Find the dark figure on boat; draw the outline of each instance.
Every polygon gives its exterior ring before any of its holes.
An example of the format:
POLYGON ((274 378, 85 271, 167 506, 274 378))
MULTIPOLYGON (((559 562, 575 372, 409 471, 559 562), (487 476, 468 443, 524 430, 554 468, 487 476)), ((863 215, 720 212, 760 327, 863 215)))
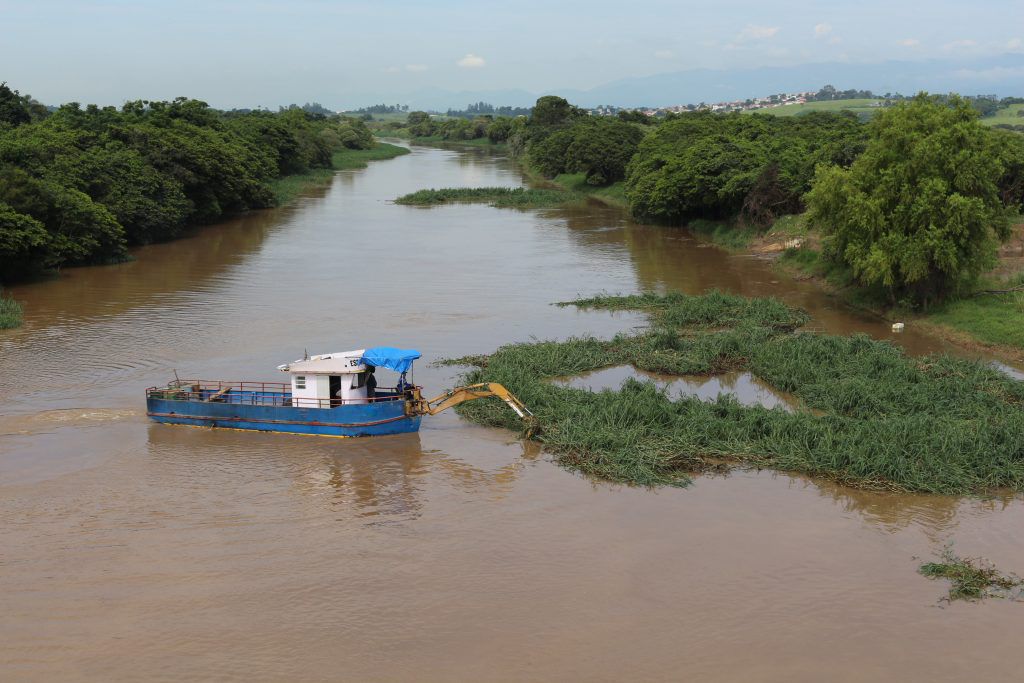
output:
POLYGON ((367 365, 367 374, 365 384, 367 391, 367 398, 371 399, 375 397, 375 391, 377 384, 375 377, 375 367, 371 365, 367 365))

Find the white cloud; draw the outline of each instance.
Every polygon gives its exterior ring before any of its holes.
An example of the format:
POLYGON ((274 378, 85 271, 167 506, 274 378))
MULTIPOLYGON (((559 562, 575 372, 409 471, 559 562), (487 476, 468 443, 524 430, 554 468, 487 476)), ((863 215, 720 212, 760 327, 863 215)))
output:
POLYGON ((384 71, 388 73, 396 73, 401 71, 400 67, 394 66, 391 66, 384 68, 384 71))
POLYGON ((670 50, 659 50, 654 53, 656 58, 663 59, 670 59, 674 57, 674 53, 670 50))
POLYGON ((406 70, 410 72, 421 72, 426 71, 428 67, 422 64, 409 64, 405 66, 406 70))
POLYGON ((485 66, 485 61, 483 58, 468 52, 466 56, 456 62, 458 66, 466 68, 479 68, 485 66))
POLYGON ((908 38, 898 41, 899 45, 907 47, 916 47, 920 45, 920 40, 912 38, 908 38))
POLYGON ((976 46, 976 41, 969 39, 964 39, 962 40, 953 41, 944 45, 942 49, 949 51, 970 48, 976 46))
POLYGON ((827 23, 820 23, 814 26, 814 34, 815 38, 821 38, 832 31, 832 26, 827 23))
POLYGON ((770 38, 775 36, 780 29, 777 27, 771 27, 748 24, 740 33, 737 39, 739 41, 745 41, 765 39, 770 38))
POLYGON ((1006 42, 1005 47, 1009 49, 1013 50, 1021 48, 1024 44, 1020 38, 1015 38, 1006 42))
POLYGON ((833 36, 828 40, 829 44, 833 44, 834 45, 838 44, 842 42, 841 38, 837 36, 833 36))

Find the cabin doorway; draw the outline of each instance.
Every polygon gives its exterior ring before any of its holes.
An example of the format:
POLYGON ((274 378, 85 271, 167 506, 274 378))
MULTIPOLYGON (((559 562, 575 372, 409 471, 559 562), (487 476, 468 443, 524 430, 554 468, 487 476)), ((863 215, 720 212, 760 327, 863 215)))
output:
POLYGON ((329 390, 330 406, 336 406, 341 405, 342 401, 339 395, 341 387, 341 376, 331 375, 329 378, 329 390))

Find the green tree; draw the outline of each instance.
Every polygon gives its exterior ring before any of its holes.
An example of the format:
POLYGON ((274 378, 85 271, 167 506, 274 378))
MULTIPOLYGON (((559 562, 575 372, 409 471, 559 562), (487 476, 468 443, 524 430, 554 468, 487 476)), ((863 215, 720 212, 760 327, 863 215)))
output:
MULTIPOLYGON (((126 254, 123 230, 106 208, 94 202, 83 192, 54 183, 34 178, 21 169, 0 170, 0 201, 17 213, 31 217, 45 228, 48 234, 47 252, 52 256, 42 267, 65 264, 81 264, 103 260, 122 260, 126 254)), ((34 226, 20 220, 18 230, 31 235, 38 235, 34 226)))
POLYGON ((412 126, 430 121, 430 115, 424 111, 414 111, 408 113, 406 118, 408 126, 412 126))
POLYGON ((270 206, 274 200, 268 182, 279 176, 306 172, 311 168, 331 168, 333 152, 346 147, 364 149, 374 146, 373 135, 362 121, 324 114, 317 105, 287 107, 278 113, 256 110, 216 111, 200 100, 180 98, 167 102, 138 100, 127 102, 121 109, 68 103, 50 116, 40 104, 4 86, 0 87, 0 111, 6 117, 0 125, 0 199, 4 204, 0 234, 0 262, 5 276, 65 265, 119 260, 125 256, 125 243, 143 243, 176 237, 186 225, 216 221, 231 213, 270 206))
POLYGON ((543 96, 536 101, 530 119, 530 125, 534 127, 553 127, 569 123, 573 118, 578 118, 581 113, 579 109, 571 105, 563 98, 556 96, 543 96))
POLYGON ((998 158, 1003 167, 1003 173, 999 181, 999 190, 1001 199, 1006 206, 1018 212, 1024 211, 1024 135, 1014 132, 999 130, 989 130, 992 154, 998 158))
POLYGON ((6 203, 0 202, 0 281, 25 276, 34 268, 44 268, 52 264, 53 254, 51 239, 43 224, 30 216, 18 212, 6 203))
POLYGON ((567 169, 574 172, 584 172, 587 184, 602 185, 623 179, 629 162, 635 153, 644 134, 637 126, 617 120, 591 117, 578 122, 571 130, 573 134, 572 140, 565 152, 567 169))
POLYGON ((491 142, 497 144, 507 141, 513 130, 512 119, 505 117, 498 117, 487 126, 486 135, 491 142))
POLYGON ((30 111, 25 102, 18 92, 10 89, 5 82, 0 83, 0 124, 8 124, 12 126, 16 126, 30 122, 32 117, 30 111))
POLYGON ((535 139, 529 144, 528 153, 531 164, 538 169, 541 174, 548 178, 552 178, 569 170, 568 161, 568 151, 574 140, 574 135, 571 130, 567 129, 553 132, 539 139, 535 139))
POLYGON ((977 276, 994 263, 998 241, 1008 236, 1007 214, 999 196, 997 184, 1004 170, 998 158, 991 153, 990 141, 969 102, 953 95, 945 104, 922 92, 914 99, 880 112, 870 124, 867 148, 847 170, 834 166, 819 167, 808 195, 809 220, 827 235, 826 254, 836 262, 847 265, 862 284, 885 287, 892 302, 900 300, 925 307, 975 280, 977 276))

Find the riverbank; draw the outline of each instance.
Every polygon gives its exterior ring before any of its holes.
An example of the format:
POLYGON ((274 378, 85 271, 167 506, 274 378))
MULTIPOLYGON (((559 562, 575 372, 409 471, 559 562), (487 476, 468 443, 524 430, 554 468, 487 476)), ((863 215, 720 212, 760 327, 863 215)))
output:
POLYGON ((531 182, 539 185, 557 188, 564 191, 595 199, 608 205, 617 207, 629 211, 629 204, 625 196, 625 181, 618 181, 611 184, 599 186, 588 184, 584 173, 566 174, 560 174, 552 178, 546 178, 530 165, 527 160, 523 159, 519 162, 524 173, 531 182))
POLYGON ((410 142, 414 144, 436 146, 461 146, 484 147, 500 151, 508 151, 508 145, 503 143, 493 143, 487 137, 482 138, 458 140, 446 139, 440 136, 430 136, 426 137, 412 137, 408 138, 410 142))
MULTIPOLYGON (((386 143, 379 142, 371 149, 342 149, 332 154, 332 168, 318 168, 302 174, 294 174, 271 181, 270 187, 274 200, 274 205, 278 207, 286 205, 310 190, 329 184, 337 170, 365 168, 371 161, 391 159, 409 153, 407 148, 386 143)), ((0 295, 0 329, 14 329, 22 324, 23 308, 21 303, 10 298, 0 295)), ((36 273, 35 278, 51 276, 58 271, 36 273)), ((122 260, 130 260, 130 256, 122 260)), ((191 233, 185 232, 181 236, 191 233)))
POLYGON ((311 169, 308 173, 285 176, 274 181, 271 186, 276 206, 283 206, 309 190, 328 184, 336 171, 340 170, 364 168, 371 161, 390 159, 410 152, 407 148, 378 141, 372 149, 342 149, 332 154, 332 168, 323 168, 311 169))
MULTIPOLYGON (((763 233, 737 220, 722 221, 694 220, 684 226, 689 232, 733 253, 746 253, 774 259, 780 270, 804 280, 810 280, 852 307, 891 320, 917 325, 929 334, 965 348, 983 351, 1013 362, 1024 362, 1024 292, 1008 292, 1004 294, 984 294, 980 290, 1012 289, 1024 283, 1024 226, 1018 226, 1016 237, 1010 240, 1010 252, 1018 241, 1020 255, 1002 257, 998 275, 988 278, 976 294, 953 301, 925 314, 886 306, 874 293, 857 286, 849 273, 828 266, 820 259, 820 237, 809 230, 804 214, 781 216, 763 233)), ((505 188, 448 188, 425 190, 398 198, 397 203, 416 205, 431 205, 450 202, 477 202, 499 207, 534 208, 569 204, 592 199, 628 212, 630 207, 625 195, 624 180, 603 186, 587 185, 584 174, 561 174, 553 178, 546 178, 530 165, 526 158, 514 159, 535 191, 513 195, 505 188)), ((425 137, 420 144, 431 145, 440 141, 425 137)))
POLYGON ((781 270, 806 279, 811 279, 849 305, 870 311, 887 319, 919 326, 928 333, 963 347, 986 352, 1016 362, 1024 361, 1024 262, 1018 253, 1024 250, 1024 225, 1017 225, 1013 237, 1001 248, 998 265, 978 282, 973 292, 945 303, 928 312, 918 312, 899 307, 888 306, 878 294, 857 285, 849 273, 826 262, 821 256, 820 241, 816 235, 805 230, 790 236, 784 231, 771 232, 751 246, 753 252, 772 256, 781 270), (789 241, 780 242, 779 236, 789 241))
MULTIPOLYGON (((553 202, 551 196, 541 204, 535 204, 533 208, 592 198, 609 205, 628 210, 629 204, 625 196, 625 181, 619 181, 606 185, 598 186, 587 184, 584 173, 560 174, 552 178, 547 178, 529 164, 526 158, 522 156, 513 158, 530 183, 546 188, 553 188, 567 193, 564 198, 553 202)), ((509 146, 504 143, 493 143, 487 137, 470 140, 447 140, 440 136, 420 137, 413 137, 403 130, 387 132, 389 136, 407 140, 413 144, 438 147, 461 146, 483 147, 500 152, 509 152, 509 146)), ((477 190, 486 190, 489 188, 473 188, 477 190)))
POLYGON ((977 284, 973 292, 923 313, 886 304, 881 294, 858 285, 850 272, 828 263, 821 256, 821 237, 807 227, 805 214, 782 216, 762 233, 735 220, 727 221, 693 220, 685 226, 691 233, 733 253, 754 255, 773 260, 780 271, 805 281, 809 280, 853 308, 865 311, 891 321, 916 325, 931 335, 965 348, 989 353, 1014 362, 1024 362, 1024 290, 1019 289, 1024 286, 1024 225, 1018 225, 1011 239, 1001 247, 997 266, 977 284))
POLYGON ((482 147, 488 148, 507 153, 509 146, 505 143, 496 143, 485 137, 470 139, 462 139, 458 140, 446 138, 440 135, 428 136, 412 136, 407 128, 375 131, 379 136, 385 138, 389 137, 404 140, 417 145, 440 147, 459 146, 482 147))

